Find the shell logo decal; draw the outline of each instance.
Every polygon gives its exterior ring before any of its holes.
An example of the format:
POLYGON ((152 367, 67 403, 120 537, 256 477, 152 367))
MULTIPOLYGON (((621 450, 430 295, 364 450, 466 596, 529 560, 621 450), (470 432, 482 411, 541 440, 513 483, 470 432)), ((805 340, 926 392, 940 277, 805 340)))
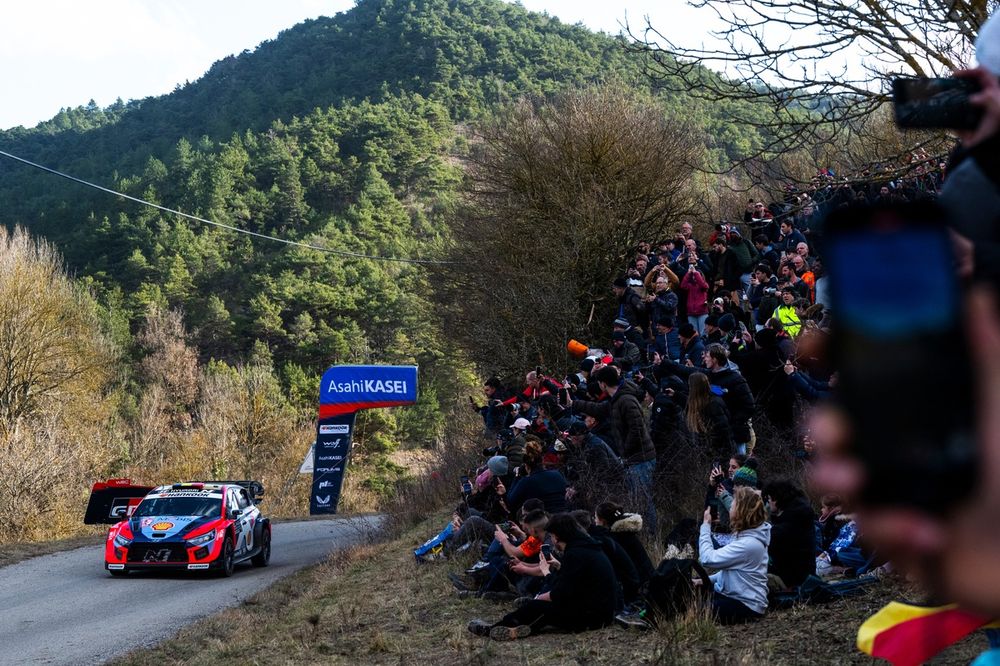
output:
POLYGON ((164 521, 156 523, 151 526, 153 530, 162 531, 168 530, 174 527, 174 523, 164 521))

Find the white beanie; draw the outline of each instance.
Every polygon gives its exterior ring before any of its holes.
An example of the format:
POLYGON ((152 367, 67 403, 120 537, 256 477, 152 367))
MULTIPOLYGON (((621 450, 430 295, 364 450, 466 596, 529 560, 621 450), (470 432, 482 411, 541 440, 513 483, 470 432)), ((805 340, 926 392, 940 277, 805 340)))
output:
POLYGON ((1000 11, 995 11, 981 27, 976 42, 976 58, 980 66, 986 69, 996 76, 1000 76, 1000 11))

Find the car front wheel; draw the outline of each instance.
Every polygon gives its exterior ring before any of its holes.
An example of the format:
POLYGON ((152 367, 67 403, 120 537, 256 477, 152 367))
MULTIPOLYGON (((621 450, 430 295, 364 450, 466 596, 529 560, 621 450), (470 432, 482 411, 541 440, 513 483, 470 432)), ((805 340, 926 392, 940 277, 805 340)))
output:
POLYGON ((226 577, 232 576, 234 571, 234 550, 231 538, 227 537, 224 542, 221 553, 219 557, 219 572, 221 576, 226 577))

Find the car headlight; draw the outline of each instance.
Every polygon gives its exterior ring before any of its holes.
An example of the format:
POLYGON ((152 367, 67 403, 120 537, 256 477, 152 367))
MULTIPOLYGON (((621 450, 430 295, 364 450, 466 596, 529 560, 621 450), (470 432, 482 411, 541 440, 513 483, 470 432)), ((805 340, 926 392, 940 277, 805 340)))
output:
POLYGON ((215 539, 216 535, 216 531, 212 531, 207 533, 191 539, 187 540, 188 544, 195 546, 200 546, 208 543, 215 539))
POLYGON ((132 540, 125 537, 119 534, 114 539, 114 544, 119 547, 124 548, 128 547, 131 544, 132 540))

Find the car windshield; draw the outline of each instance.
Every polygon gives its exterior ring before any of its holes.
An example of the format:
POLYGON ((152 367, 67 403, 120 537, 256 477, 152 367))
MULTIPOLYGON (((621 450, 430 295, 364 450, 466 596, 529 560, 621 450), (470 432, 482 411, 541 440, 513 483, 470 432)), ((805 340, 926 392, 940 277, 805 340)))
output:
POLYGON ((171 498, 153 498, 143 500, 136 509, 133 516, 193 516, 216 517, 221 516, 221 499, 217 498, 193 497, 179 497, 171 498))

